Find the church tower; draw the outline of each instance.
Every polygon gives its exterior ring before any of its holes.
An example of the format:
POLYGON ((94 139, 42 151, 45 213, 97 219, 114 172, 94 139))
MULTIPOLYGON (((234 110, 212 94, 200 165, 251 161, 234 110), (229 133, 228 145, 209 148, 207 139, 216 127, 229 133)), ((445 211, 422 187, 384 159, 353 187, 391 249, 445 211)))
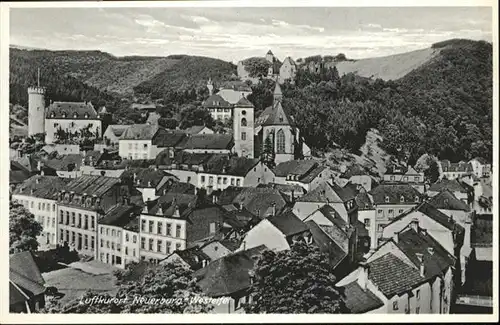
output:
POLYGON ((233 133, 235 153, 240 157, 254 158, 254 105, 243 96, 235 105, 233 109, 233 133))
POLYGON ((28 90, 28 136, 45 132, 45 88, 40 86, 40 70, 38 70, 38 78, 37 86, 29 87, 28 90))

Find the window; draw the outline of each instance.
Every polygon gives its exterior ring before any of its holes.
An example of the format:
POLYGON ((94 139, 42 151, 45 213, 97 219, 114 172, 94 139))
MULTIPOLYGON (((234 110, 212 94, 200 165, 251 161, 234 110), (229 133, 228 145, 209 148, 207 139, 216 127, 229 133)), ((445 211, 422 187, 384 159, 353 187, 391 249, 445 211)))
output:
POLYGON ((403 179, 403 181, 407 182, 408 181, 408 177, 406 175, 403 179))
POLYGON ((166 226, 166 234, 167 236, 171 236, 172 231, 171 227, 172 229, 172 225, 169 223, 167 223, 166 226))
POLYGON ((241 181, 242 180, 238 179, 236 181, 236 186, 240 186, 241 185, 241 181))
POLYGON ((405 200, 404 196, 402 196, 401 195, 400 200, 401 203, 405 202, 405 200))
POLYGON ((419 198, 417 195, 415 198, 415 202, 419 202, 419 198))
POLYGON ((420 180, 421 179, 417 176, 414 177, 415 182, 419 182, 420 180))
POLYGON ((416 299, 419 300, 420 300, 420 289, 416 290, 416 299))
POLYGON ((95 217, 93 216, 91 216, 91 229, 93 230, 95 227, 95 217))
POLYGON ((104 243, 103 239, 100 239, 100 247, 104 247, 104 243))
POLYGON ((370 220, 369 218, 365 218, 364 221, 365 227, 368 228, 370 227, 370 220))
POLYGON ((143 154, 143 159, 146 159, 144 160, 148 159, 148 154, 146 153, 143 154))
POLYGON ((204 183, 205 181, 205 176, 201 176, 201 182, 204 183))
POLYGON ((399 209, 399 214, 402 214, 404 211, 404 209, 399 209))
POLYGON ((163 227, 162 222, 157 222, 157 234, 160 234, 161 236, 162 232, 163 227))
POLYGON ((210 226, 209 233, 212 234, 210 235, 215 234, 216 230, 216 223, 210 223, 209 228, 210 226))
POLYGON ((125 255, 128 255, 128 247, 125 247, 125 255))
POLYGON ((129 143, 128 146, 129 150, 133 149, 132 148, 132 143, 129 143))
POLYGON ((117 244, 117 251, 120 252, 121 252, 121 246, 118 242, 117 244))
POLYGON ((39 201, 38 206, 38 210, 41 210, 41 204, 39 201))
POLYGON ((141 249, 145 249, 145 238, 143 237, 141 237, 141 249))
POLYGON ((231 178, 231 185, 234 186, 235 184, 234 178, 231 178))
POLYGON ((176 250, 180 250, 181 248, 181 244, 180 243, 176 243, 176 250))
POLYGON ((136 255, 136 251, 137 250, 133 249, 133 253, 132 251, 134 258, 136 255))
POLYGON ((420 307, 416 307, 416 314, 419 314, 420 312, 420 307))
POLYGON ((154 240, 153 239, 149 239, 149 246, 148 246, 150 251, 153 251, 153 244, 154 240))
POLYGON ((42 203, 42 210, 45 210, 45 203, 42 203))
MULTIPOLYGON (((246 118, 242 118, 241 121, 241 126, 247 127, 245 126, 247 126, 247 122, 246 118)), ((242 139, 244 140, 243 137, 242 139)))
POLYGON ((146 149, 148 149, 148 145, 146 142, 144 145, 143 143, 143 148, 146 149))
POLYGON ((52 204, 52 211, 55 211, 56 209, 56 208, 55 204, 52 204))
POLYGON ((153 233, 154 223, 154 221, 149 221, 149 233, 153 233))
POLYGON ((34 208, 34 201, 31 201, 31 208, 34 208))
POLYGON ((246 115, 246 111, 244 109, 242 112, 243 117, 244 116, 246 115))
POLYGON ((91 236, 91 240, 90 245, 91 243, 91 248, 93 251, 94 247, 94 240, 95 240, 94 236, 91 236))
POLYGON ((108 241, 106 241, 106 247, 109 248, 110 248, 110 242, 108 241))
POLYGON ((389 203, 389 196, 386 196, 385 198, 385 202, 388 203, 389 203))
POLYGON ((390 180, 393 181, 395 180, 395 176, 390 176, 390 180))
POLYGON ((219 186, 222 182, 222 177, 218 177, 217 180, 217 184, 219 184, 219 186))
POLYGON ((224 177, 223 180, 223 184, 226 185, 228 181, 227 177, 224 177))
POLYGON ((166 253, 169 254, 170 254, 171 250, 171 243, 170 241, 166 241, 166 253))
POLYGON ((56 217, 52 218, 52 227, 55 228, 55 218, 56 217))
POLYGON ((113 229, 111 233, 114 238, 116 235, 116 231, 113 229))
POLYGON ((129 236, 127 232, 125 235, 125 241, 128 242, 129 240, 129 236))
POLYGON ((281 128, 277 133, 277 153, 285 153, 285 146, 286 144, 284 131, 281 128))
POLYGON ((146 232, 146 220, 141 220, 141 230, 142 232, 146 232))
POLYGON ((388 212, 391 216, 394 212, 394 210, 393 209, 389 209, 388 212))
POLYGON ((241 140, 245 141, 246 139, 246 132, 242 132, 241 135, 241 140))
POLYGON ((176 225, 176 237, 180 238, 181 236, 181 225, 176 225))
POLYGON ((162 252, 162 240, 158 240, 157 243, 157 252, 162 252))
POLYGON ((398 310, 399 309, 398 306, 398 301, 394 301, 393 304, 393 310, 398 310))
POLYGON ((136 243, 137 242, 137 238, 136 235, 133 235, 133 243, 136 243))
POLYGON ((385 225, 381 224, 379 224, 378 227, 378 231, 381 232, 383 231, 385 225))
POLYGON ((109 228, 106 228, 106 236, 109 236, 109 228))

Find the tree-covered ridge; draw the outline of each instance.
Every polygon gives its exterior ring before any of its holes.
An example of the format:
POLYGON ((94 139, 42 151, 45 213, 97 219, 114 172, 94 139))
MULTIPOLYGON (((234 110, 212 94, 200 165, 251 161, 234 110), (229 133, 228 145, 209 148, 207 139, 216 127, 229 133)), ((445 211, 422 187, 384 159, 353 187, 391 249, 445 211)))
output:
MULTIPOLYGON (((371 128, 379 129, 384 137, 385 149, 390 153, 413 162, 425 152, 454 161, 480 156, 492 161, 492 45, 485 42, 462 42, 460 46, 452 42, 452 46, 444 46, 439 56, 400 79, 395 81, 374 80, 350 74, 339 77, 335 68, 327 69, 323 67, 319 73, 299 70, 295 85, 286 84, 283 88, 284 94, 284 105, 294 117, 308 143, 318 150, 328 150, 334 142, 355 151, 364 143, 367 130, 371 128)), ((269 96, 270 89, 260 92, 269 96)))

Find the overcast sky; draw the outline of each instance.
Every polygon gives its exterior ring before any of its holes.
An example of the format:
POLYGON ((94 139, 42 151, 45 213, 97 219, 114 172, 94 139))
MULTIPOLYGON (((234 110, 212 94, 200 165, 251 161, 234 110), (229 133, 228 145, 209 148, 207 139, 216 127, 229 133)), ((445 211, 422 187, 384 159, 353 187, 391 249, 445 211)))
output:
POLYGON ((55 9, 49 8, 11 9, 10 22, 10 43, 22 46, 51 49, 101 50, 118 56, 137 55, 166 56, 172 54, 187 54, 214 57, 229 61, 237 61, 250 56, 263 56, 269 48, 281 59, 288 55, 295 59, 317 54, 333 54, 344 53, 351 58, 360 58, 389 55, 427 47, 435 42, 453 38, 462 38, 492 40, 492 18, 490 8, 483 7, 449 8, 430 7, 412 8, 305 8, 77 8, 55 9))

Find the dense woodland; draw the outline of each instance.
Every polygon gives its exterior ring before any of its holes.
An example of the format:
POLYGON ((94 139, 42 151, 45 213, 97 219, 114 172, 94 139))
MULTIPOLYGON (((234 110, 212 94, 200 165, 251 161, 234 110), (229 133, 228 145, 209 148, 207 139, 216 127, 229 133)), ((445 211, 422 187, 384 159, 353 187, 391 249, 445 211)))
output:
MULTIPOLYGON (((308 143, 319 153, 327 151, 335 143, 356 152, 365 141, 366 132, 371 128, 379 129, 384 138, 384 146, 388 152, 412 163, 424 153, 434 154, 440 158, 456 161, 477 156, 492 160, 492 44, 483 41, 452 40, 432 45, 441 50, 441 54, 398 80, 390 81, 368 79, 351 74, 340 76, 336 70, 323 68, 317 74, 304 69, 299 69, 295 84, 286 84, 282 87, 284 94, 284 106, 290 111, 308 143)), ((172 119, 178 120, 181 128, 197 124, 215 125, 211 117, 200 109, 201 102, 208 96, 206 81, 210 76, 216 82, 234 79, 235 66, 224 61, 202 57, 180 56, 170 56, 167 68, 133 87, 135 95, 154 100, 158 103, 158 112, 163 118, 162 123, 173 125, 172 119)), ((39 65, 42 70, 41 83, 48 88, 46 98, 54 100, 90 100, 97 107, 104 105, 114 114, 115 122, 140 122, 145 119, 140 113, 129 108, 132 97, 94 87, 73 73, 67 73, 70 68, 66 62, 64 68, 55 64, 54 52, 11 50, 10 97, 11 104, 27 105, 27 87, 36 83, 36 69, 39 65)), ((254 93, 248 97, 256 106, 256 116, 266 107, 272 104, 274 81, 264 79, 252 87, 254 93)), ((69 53, 77 57, 74 70, 97 71, 90 66, 111 60, 119 61, 124 59, 110 58, 100 52, 83 52, 95 58, 82 60, 76 53, 69 53)), ((157 58, 127 58, 142 62, 146 60, 160 60, 157 58)), ((314 56, 307 59, 314 63, 314 56)))

